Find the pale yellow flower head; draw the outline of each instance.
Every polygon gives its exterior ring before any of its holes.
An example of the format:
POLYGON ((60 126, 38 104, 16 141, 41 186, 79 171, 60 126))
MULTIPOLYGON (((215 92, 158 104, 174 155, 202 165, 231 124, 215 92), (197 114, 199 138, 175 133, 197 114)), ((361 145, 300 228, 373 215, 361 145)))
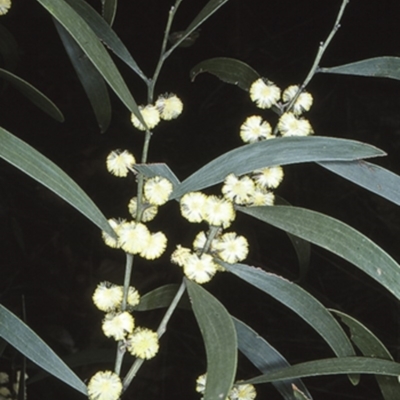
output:
POLYGON ((0 0, 0 15, 4 15, 8 12, 11 7, 11 0, 0 0))
MULTIPOLYGON (((307 92, 303 91, 296 100, 292 110, 294 114, 298 115, 310 110, 313 102, 313 98, 311 94, 307 92)), ((289 103, 294 97, 297 93, 299 89, 299 85, 293 85, 285 89, 282 95, 282 99, 285 103, 289 103)))
POLYGON ((287 112, 282 115, 279 120, 278 125, 278 129, 282 136, 307 136, 313 133, 313 130, 308 120, 302 118, 298 118, 291 112, 287 112))
POLYGON ((185 260, 183 267, 184 272, 188 279, 195 281, 197 283, 202 284, 208 282, 214 276, 218 269, 216 265, 213 260, 212 256, 208 254, 203 254, 199 256, 193 253, 188 256, 185 260))
POLYGON ((154 357, 157 353, 159 349, 159 342, 157 333, 147 328, 137 327, 133 333, 128 336, 127 343, 127 348, 130 353, 136 357, 143 359, 150 359, 154 357))
POLYGON ((145 248, 140 252, 140 256, 149 260, 153 260, 159 258, 164 252, 166 248, 167 244, 167 239, 163 232, 158 232, 150 235, 149 240, 145 248))
POLYGON ((283 168, 279 166, 269 167, 260 169, 253 172, 253 178, 257 185, 261 187, 273 189, 277 188, 282 181, 284 176, 283 168))
MULTIPOLYGON (((139 106, 139 110, 148 129, 152 129, 156 126, 157 126, 160 121, 160 114, 156 106, 150 104, 146 106, 139 106)), ((140 130, 145 131, 146 129, 136 116, 136 115, 132 113, 131 116, 131 121, 134 126, 135 127, 140 130)))
MULTIPOLYGON (((147 204, 143 204, 144 209, 142 213, 141 220, 143 222, 148 222, 154 219, 158 212, 158 207, 154 205, 147 204)), ((130 201, 128 205, 128 209, 133 218, 135 219, 137 215, 137 197, 133 197, 130 201)))
POLYGON ((100 371, 95 374, 90 380, 87 387, 89 400, 118 400, 122 392, 123 386, 121 381, 118 375, 111 371, 100 371))
POLYGON ((4 372, 0 372, 0 383, 1 385, 6 384, 9 382, 9 377, 8 373, 4 372))
POLYGON ((246 143, 252 143, 263 140, 273 138, 271 125, 266 121, 263 120, 261 116, 254 115, 247 118, 240 128, 240 136, 242 140, 246 143))
POLYGON ((173 253, 171 255, 171 262, 180 266, 181 267, 183 267, 188 257, 191 253, 191 249, 180 246, 182 245, 177 245, 177 247, 173 253))
POLYGON ((136 161, 134 157, 131 153, 126 150, 123 151, 117 150, 111 152, 107 157, 106 162, 107 170, 112 174, 118 177, 127 177, 129 170, 131 170, 136 161))
POLYGON ((119 341, 125 338, 127 334, 133 333, 134 325, 134 319, 130 313, 126 311, 122 312, 116 313, 108 313, 105 317, 102 326, 103 333, 108 337, 112 337, 116 340, 119 341))
POLYGON ((134 307, 139 304, 140 300, 140 295, 136 288, 135 288, 132 286, 130 286, 128 290, 127 303, 129 306, 134 307))
POLYGON ((248 204, 251 198, 255 188, 255 184, 253 180, 247 176, 239 178, 233 174, 229 174, 225 179, 222 188, 222 192, 225 198, 236 204, 240 205, 244 205, 248 204))
POLYGON ((235 210, 231 201, 215 196, 208 196, 204 208, 204 220, 208 222, 211 226, 221 226, 226 229, 234 220, 236 216, 235 210))
POLYGON ((273 205, 274 203, 275 198, 274 194, 266 189, 259 186, 257 186, 253 194, 250 204, 252 206, 260 206, 273 205))
POLYGON ((200 192, 189 192, 184 195, 180 200, 180 208, 182 216, 190 222, 197 223, 202 221, 204 217, 204 208, 207 200, 207 196, 200 192))
POLYGON ((126 222, 121 224, 118 232, 119 238, 119 242, 121 247, 125 252, 133 254, 137 254, 143 251, 148 244, 150 239, 150 233, 148 229, 145 225, 141 223, 131 222, 126 222))
POLYGON ((245 237, 237 235, 235 232, 230 232, 222 235, 219 239, 215 246, 218 252, 218 256, 224 261, 230 264, 233 264, 243 260, 247 257, 248 253, 248 247, 249 247, 247 239, 245 237))
POLYGON ((257 394, 254 386, 250 384, 241 384, 243 385, 238 385, 232 388, 228 396, 229 400, 253 400, 255 399, 257 394))
POLYGON ((183 108, 183 104, 181 100, 174 94, 167 94, 159 97, 157 100, 155 105, 159 112, 162 120, 171 120, 177 118, 182 112, 183 108))
MULTIPOLYGON (((106 245, 112 248, 119 248, 120 246, 118 239, 113 237, 106 232, 102 230, 102 237, 106 245)), ((124 221, 119 221, 113 218, 108 220, 109 223, 111 227, 115 232, 118 236, 118 230, 120 226, 124 221)))
POLYGON ((281 93, 281 89, 271 82, 263 78, 259 78, 251 85, 250 90, 250 97, 252 101, 256 103, 257 107, 264 109, 270 108, 278 102, 280 98, 281 93))
POLYGON ((113 311, 117 309, 121 306, 123 295, 123 287, 114 285, 108 282, 101 282, 95 290, 92 298, 95 305, 98 309, 102 311, 107 312, 113 311))
POLYGON ((1 386, 0 389, 0 400, 11 400, 12 398, 11 392, 7 387, 1 386))
POLYGON ((156 206, 160 206, 164 204, 168 201, 169 197, 173 190, 173 186, 171 182, 165 178, 158 176, 149 179, 145 182, 144 189, 144 194, 147 201, 151 204, 156 206))
POLYGON ((196 381, 196 391, 199 393, 204 394, 206 383, 206 374, 203 374, 199 376, 196 381))

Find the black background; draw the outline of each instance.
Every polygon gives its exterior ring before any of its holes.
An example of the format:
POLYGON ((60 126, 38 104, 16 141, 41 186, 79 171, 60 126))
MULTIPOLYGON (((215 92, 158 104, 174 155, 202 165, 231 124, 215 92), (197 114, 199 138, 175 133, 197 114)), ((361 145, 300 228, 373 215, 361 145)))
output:
MULTIPOLYGON (((189 78, 190 69, 204 59, 222 56, 240 59, 283 88, 302 81, 312 64, 320 42, 329 34, 340 6, 341 1, 287 0, 264 1, 250 0, 231 0, 202 26, 199 38, 192 47, 178 49, 166 63, 156 87, 156 96, 167 91, 177 93, 184 102, 184 114, 175 121, 157 126, 151 145, 149 162, 166 162, 181 180, 223 152, 241 145, 238 130, 245 117, 258 112, 242 89, 221 82, 211 75, 202 74, 192 83, 189 78)), ((104 247, 97 228, 55 195, 2 160, 0 166, 0 302, 21 316, 21 295, 25 298, 27 321, 61 356, 84 350, 113 349, 114 344, 103 337, 100 328, 102 314, 94 309, 90 298, 94 288, 102 279, 122 284, 124 255, 104 247)), ((127 148, 139 159, 143 135, 131 126, 128 111, 112 93, 113 119, 108 132, 101 134, 83 90, 66 55, 49 14, 36 1, 18 1, 0 22, 13 34, 19 46, 20 62, 14 72, 31 83, 54 101, 65 115, 66 121, 61 125, 40 111, 13 88, 3 84, 0 99, 0 126, 26 141, 60 166, 88 193, 107 217, 128 217, 126 206, 135 189, 134 178, 122 180, 109 175, 105 168, 105 158, 112 149, 127 148)), ((316 74, 308 89, 314 95, 314 105, 308 116, 317 135, 347 138, 368 142, 386 151, 389 157, 373 161, 399 174, 400 118, 400 83, 394 80, 316 74)), ((322 212, 344 221, 368 236, 398 260, 399 213, 396 206, 312 164, 285 167, 285 179, 277 193, 293 204, 322 212)), ((396 300, 354 267, 318 248, 313 247, 309 275, 301 284, 327 306, 341 310, 357 318, 378 335, 398 361, 399 337, 399 310, 396 300)), ((280 304, 227 274, 220 274, 206 287, 223 302, 231 313, 253 327, 293 363, 334 356, 329 348, 311 328, 280 304)), ((193 391, 196 377, 206 370, 205 356, 197 326, 191 312, 178 310, 161 342, 161 352, 155 359, 145 364, 125 398, 146 399, 196 399, 201 397, 193 391)), ((372 57, 400 55, 400 8, 396 0, 351 0, 339 30, 321 62, 321 66, 333 66, 372 57)), ((114 28, 144 72, 150 76, 156 65, 168 11, 172 2, 167 0, 125 1, 119 3, 114 28)), ((295 254, 285 234, 240 215, 234 229, 248 237, 251 249, 247 263, 259 266, 293 280, 298 279, 298 268, 295 254)), ((379 388, 372 377, 363 376, 359 386, 353 387, 345 376, 305 379, 314 399, 380 399, 379 388)), ((180 283, 181 271, 168 263, 167 255, 153 263, 135 261, 133 283, 143 294, 165 283, 180 283)), ((188 247, 200 227, 175 221, 179 216, 177 204, 167 204, 150 228, 165 231, 169 239, 168 254, 180 243, 188 247)), ((33 383, 28 387, 29 399, 83 398, 51 378, 33 383)), ((204 0, 184 0, 172 30, 183 30, 205 4, 204 0)), ((145 103, 146 87, 125 65, 115 60, 138 104, 145 103)), ((156 329, 163 312, 152 312, 137 315, 138 322, 156 329)), ((259 373, 241 356, 237 379, 246 379, 259 373)), ((84 380, 100 368, 110 368, 112 364, 106 357, 103 364, 83 367, 76 371, 84 380)), ((268 384, 258 388, 260 399, 280 399, 279 394, 268 384)), ((1 366, 6 369, 20 360, 7 348, 1 366)))

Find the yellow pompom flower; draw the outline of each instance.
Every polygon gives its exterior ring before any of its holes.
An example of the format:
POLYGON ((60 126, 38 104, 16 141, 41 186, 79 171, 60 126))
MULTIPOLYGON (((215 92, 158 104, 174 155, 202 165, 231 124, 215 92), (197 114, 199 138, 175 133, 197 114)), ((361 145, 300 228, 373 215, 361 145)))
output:
POLYGON ((204 220, 208 222, 211 226, 221 226, 226 229, 232 222, 236 216, 235 210, 231 201, 215 196, 208 196, 204 208, 204 220))
POLYGON ((127 303, 129 306, 134 307, 139 304, 140 300, 140 295, 137 289, 131 286, 130 286, 128 290, 127 303))
POLYGON ((191 254, 192 253, 190 249, 188 248, 182 247, 181 245, 177 245, 177 247, 173 253, 171 255, 171 262, 180 266, 181 267, 183 267, 187 259, 191 254))
MULTIPOLYGON (((102 230, 102 237, 106 245, 112 248, 119 248, 120 246, 118 239, 113 237, 106 232, 102 230)), ((109 223, 111 227, 115 232, 118 236, 118 230, 120 226, 124 221, 119 221, 113 218, 108 220, 109 223)))
POLYGON ((100 371, 95 374, 90 380, 87 387, 89 400, 118 400, 122 392, 123 386, 121 381, 118 375, 111 371, 100 371))
POLYGON ((115 310, 121 306, 123 295, 123 288, 120 286, 114 285, 108 282, 101 282, 95 290, 92 298, 95 305, 98 309, 105 312, 109 312, 115 310))
POLYGON ((230 232, 222 235, 218 240, 215 246, 218 252, 218 256, 224 261, 230 264, 233 264, 243 260, 247 257, 248 253, 248 242, 246 238, 242 236, 238 236, 235 232, 230 232))
POLYGON ((247 118, 240 128, 240 136, 244 143, 252 143, 263 140, 274 138, 272 134, 272 127, 268 122, 263 120, 261 116, 254 115, 247 118))
POLYGON ((201 374, 196 380, 196 391, 199 393, 204 394, 206 383, 206 374, 201 374))
POLYGON ((182 112, 183 108, 183 104, 181 100, 174 94, 167 94, 159 97, 157 100, 155 105, 159 112, 162 120, 171 120, 177 118, 182 112))
MULTIPOLYGON (((298 115, 310 110, 313 102, 313 98, 311 94, 307 92, 303 91, 298 97, 295 102, 292 110, 294 114, 298 115)), ((282 99, 285 103, 289 103, 294 97, 297 93, 299 89, 299 85, 292 85, 285 89, 282 95, 282 99)))
POLYGON ((269 167, 260 169, 253 172, 253 178, 257 185, 261 187, 269 188, 273 189, 277 188, 282 181, 284 176, 283 168, 279 166, 269 167))
MULTIPOLYGON (((158 212, 158 207, 154 205, 144 204, 143 203, 144 210, 143 210, 141 218, 142 222, 148 222, 154 219, 158 212)), ((133 218, 135 219, 137 215, 137 197, 133 197, 130 201, 128 205, 128 209, 133 218)))
POLYGON ((291 112, 287 112, 282 115, 279 120, 278 125, 278 129, 282 136, 306 136, 312 134, 313 130, 308 120, 302 118, 298 118, 291 112))
POLYGON ((4 15, 8 12, 11 7, 11 0, 0 0, 0 15, 4 15))
POLYGON ((165 178, 158 176, 156 176, 149 179, 145 182, 144 189, 144 194, 147 201, 151 204, 156 206, 160 206, 164 204, 168 201, 169 197, 173 190, 173 186, 171 182, 165 178))
POLYGON ((143 359, 150 359, 154 357, 157 353, 159 349, 159 342, 157 333, 151 330, 146 328, 138 327, 133 333, 128 336, 126 345, 129 352, 136 357, 143 359))
POLYGON ((148 244, 150 239, 150 233, 148 229, 145 225, 141 223, 131 222, 126 222, 121 224, 118 232, 119 238, 119 242, 121 247, 125 252, 133 254, 137 254, 143 251, 148 244))
POLYGON ((134 319, 130 313, 126 311, 122 312, 116 313, 108 313, 105 317, 102 325, 102 329, 106 337, 112 337, 118 341, 124 339, 126 335, 132 333, 134 326, 134 319))
POLYGON ((153 260, 159 258, 164 252, 166 248, 167 244, 167 239, 163 232, 156 232, 158 233, 151 234, 149 238, 148 242, 144 249, 140 252, 140 256, 149 260, 153 260))
POLYGON ((270 108, 279 101, 281 93, 280 88, 276 86, 273 82, 271 82, 264 78, 260 78, 253 82, 250 88, 250 97, 252 101, 256 103, 257 107, 264 109, 270 108))
MULTIPOLYGON (((150 104, 146 106, 140 106, 138 107, 143 119, 146 124, 148 129, 152 129, 157 126, 160 121, 160 114, 156 106, 150 104)), ((133 112, 131 115, 131 121, 134 126, 141 131, 145 131, 146 129, 133 112)))
POLYGON ((257 394, 254 386, 250 384, 239 384, 239 385, 232 388, 228 396, 230 400, 253 400, 255 399, 257 394))
POLYGON ((129 171, 133 166, 136 162, 135 158, 131 153, 126 150, 123 151, 117 150, 111 152, 107 157, 106 162, 107 170, 112 174, 118 177, 126 177, 129 171))
POLYGON ((266 206, 266 205, 270 206, 274 204, 275 197, 273 193, 269 191, 264 188, 257 186, 252 196, 252 198, 250 204, 252 206, 266 206))
POLYGON ((222 192, 225 198, 236 204, 241 205, 248 204, 250 200, 255 188, 255 184, 253 180, 247 176, 239 178, 233 174, 229 174, 225 179, 222 188, 222 192))
POLYGON ((185 261, 183 268, 185 274, 189 279, 194 281, 197 283, 202 284, 210 281, 217 271, 217 267, 213 260, 212 256, 208 254, 203 254, 199 256, 193 253, 188 256, 185 261))
POLYGON ((182 216, 190 222, 197 223, 202 221, 204 217, 204 208, 207 200, 207 196, 200 192, 189 192, 184 195, 180 200, 180 209, 182 216))

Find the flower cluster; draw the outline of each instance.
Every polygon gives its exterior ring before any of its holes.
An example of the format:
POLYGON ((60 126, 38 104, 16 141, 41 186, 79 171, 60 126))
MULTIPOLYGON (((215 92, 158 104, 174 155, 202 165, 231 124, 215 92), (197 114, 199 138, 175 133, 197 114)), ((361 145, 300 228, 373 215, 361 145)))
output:
POLYGON ((183 103, 176 95, 172 94, 166 94, 158 97, 158 98, 154 105, 153 104, 149 104, 145 106, 139 106, 139 110, 146 125, 145 127, 135 114, 132 113, 131 117, 131 121, 134 127, 142 131, 145 131, 147 127, 150 130, 157 126, 161 120, 171 120, 176 118, 182 113, 183 107, 183 103))
MULTIPOLYGON (((238 384, 233 387, 228 394, 226 400, 254 400, 257 394, 254 386, 250 384, 238 384)), ((196 381, 196 391, 199 393, 204 394, 205 390, 206 382, 206 373, 198 377, 196 381)))
MULTIPOLYGON (((0 372, 0 400, 16 400, 19 395, 20 388, 21 372, 22 371, 18 370, 15 375, 15 381, 11 386, 10 382, 10 378, 7 372, 0 372)), ((25 373, 25 380, 28 379, 28 375, 25 373)), ((24 388, 24 398, 26 398, 26 393, 24 388)))
POLYGON ((11 7, 11 0, 0 0, 0 16, 3 15, 4 15, 8 12, 11 7))
POLYGON ((251 100, 256 103, 257 108, 265 109, 274 107, 281 114, 278 123, 275 129, 259 115, 253 115, 247 118, 240 128, 240 136, 245 143, 251 143, 271 139, 280 135, 284 137, 293 136, 306 136, 312 134, 313 130, 309 121, 300 115, 311 108, 313 101, 312 95, 304 91, 300 91, 299 85, 291 85, 283 91, 273 83, 264 78, 258 78, 251 86, 249 92, 251 100))

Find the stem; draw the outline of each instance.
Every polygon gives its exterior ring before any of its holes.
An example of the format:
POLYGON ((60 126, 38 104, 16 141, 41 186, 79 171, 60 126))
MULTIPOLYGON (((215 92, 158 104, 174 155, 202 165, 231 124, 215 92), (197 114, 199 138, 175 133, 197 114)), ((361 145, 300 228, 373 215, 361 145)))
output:
POLYGON ((286 111, 290 111, 290 110, 294 105, 297 99, 302 92, 306 87, 313 77, 317 71, 319 67, 319 63, 322 57, 334 36, 340 27, 340 22, 343 16, 345 9, 350 0, 343 0, 341 7, 338 14, 334 25, 328 37, 325 42, 321 42, 315 59, 313 64, 307 76, 304 81, 288 106, 286 111))
MULTIPOLYGON (((164 333, 165 333, 167 325, 181 298, 185 290, 185 284, 183 280, 174 298, 168 308, 157 330, 158 337, 161 338, 164 333)), ((137 372, 140 368, 144 361, 144 359, 136 359, 132 366, 125 377, 123 381, 123 392, 127 389, 134 378, 137 372)))

